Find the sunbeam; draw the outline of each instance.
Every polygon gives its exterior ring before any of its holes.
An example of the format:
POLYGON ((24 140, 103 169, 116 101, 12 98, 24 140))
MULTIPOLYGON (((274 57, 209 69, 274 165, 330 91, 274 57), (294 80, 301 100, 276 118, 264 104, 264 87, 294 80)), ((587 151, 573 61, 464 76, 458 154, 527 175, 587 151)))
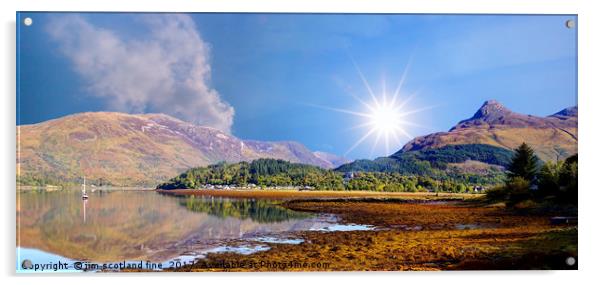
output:
POLYGON ((382 80, 382 96, 378 98, 362 72, 356 62, 352 60, 353 64, 363 84, 368 96, 369 100, 365 100, 355 95, 350 95, 365 108, 363 111, 351 110, 313 105, 316 107, 338 112, 352 115, 363 118, 363 122, 347 129, 354 129, 363 128, 367 129, 366 133, 362 136, 346 151, 345 155, 347 155, 372 136, 374 137, 370 150, 371 157, 378 146, 383 146, 388 156, 392 148, 400 148, 402 143, 402 138, 412 139, 412 136, 407 129, 412 126, 422 126, 411 121, 409 116, 433 108, 432 106, 413 109, 408 108, 408 104, 413 98, 417 96, 418 92, 411 93, 403 98, 401 91, 406 80, 411 62, 406 66, 393 94, 388 94, 386 88, 386 82, 382 80))

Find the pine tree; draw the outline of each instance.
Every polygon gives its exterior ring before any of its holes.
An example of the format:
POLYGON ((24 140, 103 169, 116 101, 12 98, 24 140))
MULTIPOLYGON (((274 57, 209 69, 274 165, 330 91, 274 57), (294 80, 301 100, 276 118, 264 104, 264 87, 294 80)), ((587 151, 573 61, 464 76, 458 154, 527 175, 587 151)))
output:
POLYGON ((520 177, 526 180, 526 181, 533 182, 536 176, 538 165, 538 160, 539 160, 535 154, 533 149, 525 143, 523 142, 515 151, 514 155, 510 164, 508 168, 510 178, 520 177))

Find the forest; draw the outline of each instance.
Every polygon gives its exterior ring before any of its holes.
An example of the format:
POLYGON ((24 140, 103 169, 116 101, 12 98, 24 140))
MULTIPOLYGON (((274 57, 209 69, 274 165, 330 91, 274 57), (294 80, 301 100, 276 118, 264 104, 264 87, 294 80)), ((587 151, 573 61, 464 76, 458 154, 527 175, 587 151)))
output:
POLYGON ((273 159, 260 159, 250 162, 228 163, 221 163, 204 167, 193 168, 157 186, 158 189, 198 189, 218 185, 226 185, 234 187, 250 187, 264 188, 293 187, 317 190, 359 190, 397 192, 423 192, 427 191, 436 192, 455 192, 459 193, 472 191, 472 187, 480 183, 478 175, 455 174, 445 175, 441 171, 439 176, 410 175, 394 172, 368 172, 362 171, 345 172, 324 169, 314 166, 273 159))

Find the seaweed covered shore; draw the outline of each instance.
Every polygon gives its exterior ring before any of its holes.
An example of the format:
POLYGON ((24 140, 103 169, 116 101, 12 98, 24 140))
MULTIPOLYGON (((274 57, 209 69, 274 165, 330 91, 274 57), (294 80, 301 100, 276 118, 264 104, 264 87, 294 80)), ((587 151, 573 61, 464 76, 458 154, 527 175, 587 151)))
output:
POLYGON ((228 253, 211 254, 192 265, 176 269, 180 271, 348 271, 447 270, 538 269, 577 269, 577 264, 569 265, 566 260, 571 257, 577 259, 577 225, 552 225, 549 215, 518 213, 497 205, 489 205, 475 202, 431 201, 421 203, 404 201, 373 199, 311 199, 307 200, 290 200, 280 203, 283 207, 303 212, 336 214, 345 223, 374 225, 375 230, 363 231, 305 231, 293 233, 305 241, 300 244, 273 244, 269 250, 247 255, 228 253))

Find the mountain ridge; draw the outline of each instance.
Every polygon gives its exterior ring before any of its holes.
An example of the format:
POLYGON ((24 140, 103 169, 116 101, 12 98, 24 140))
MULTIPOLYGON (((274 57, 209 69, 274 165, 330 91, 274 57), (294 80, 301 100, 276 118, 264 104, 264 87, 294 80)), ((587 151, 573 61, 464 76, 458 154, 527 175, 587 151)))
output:
POLYGON ((319 158, 332 164, 334 166, 331 168, 335 168, 341 165, 351 162, 351 160, 347 159, 347 158, 335 155, 331 153, 320 151, 314 151, 313 154, 319 158))
POLYGON ((303 145, 297 142, 289 141, 266 142, 254 140, 243 140, 214 128, 192 124, 164 114, 128 114, 116 112, 86 112, 73 114, 39 123, 17 126, 17 165, 18 177, 43 177, 61 180, 74 181, 85 175, 88 179, 119 185, 153 185, 192 167, 204 166, 222 161, 230 162, 249 161, 260 158, 273 158, 319 166, 325 168, 332 168, 336 165, 317 156, 303 145))
POLYGON ((487 144, 513 150, 524 141, 533 147, 540 158, 544 160, 553 160, 565 158, 577 152, 577 126, 578 114, 577 107, 569 107, 547 117, 541 117, 516 113, 508 109, 496 100, 487 100, 470 119, 462 120, 446 132, 439 132, 415 138, 401 147, 403 152, 437 148, 447 145, 466 144, 487 144))
POLYGON ((515 113, 494 100, 487 100, 469 119, 461 120, 447 132, 438 132, 415 138, 406 144, 398 151, 389 156, 369 160, 363 159, 339 166, 336 170, 344 172, 362 171, 393 172, 415 175, 460 175, 473 175, 477 175, 482 183, 499 182, 505 167, 512 157, 514 149, 524 142, 532 146, 540 159, 545 161, 565 159, 577 152, 577 121, 578 111, 577 107, 570 107, 546 117, 540 117, 515 113))

